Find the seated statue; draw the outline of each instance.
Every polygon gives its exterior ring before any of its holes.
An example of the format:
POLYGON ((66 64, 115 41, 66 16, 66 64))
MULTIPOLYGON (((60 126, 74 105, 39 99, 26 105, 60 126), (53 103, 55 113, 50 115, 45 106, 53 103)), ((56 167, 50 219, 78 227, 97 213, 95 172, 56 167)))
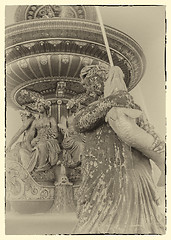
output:
POLYGON ((32 131, 35 133, 35 137, 33 139, 31 143, 33 148, 32 159, 32 168, 34 167, 36 172, 37 171, 43 171, 47 170, 52 166, 56 165, 60 151, 60 149, 57 138, 58 134, 56 121, 53 117, 49 117, 48 115, 49 107, 46 102, 47 101, 40 101, 38 102, 37 103, 38 117, 34 120, 31 126, 31 133, 32 131))
POLYGON ((84 146, 85 140, 85 136, 84 134, 80 134, 75 131, 73 125, 74 113, 73 115, 68 117, 67 119, 63 116, 61 117, 61 121, 58 125, 62 132, 64 136, 63 143, 62 141, 63 151, 63 157, 65 168, 66 166, 67 175, 69 179, 72 183, 75 183, 79 181, 81 177, 81 170, 80 168, 82 157, 84 146))
POLYGON ((8 145, 7 149, 6 150, 7 155, 6 156, 7 164, 9 160, 14 161, 18 161, 21 165, 22 163, 23 167, 29 171, 28 167, 30 162, 32 150, 32 147, 31 142, 34 137, 34 133, 32 132, 31 134, 31 125, 33 122, 35 118, 32 113, 26 110, 22 110, 24 111, 20 111, 20 115, 22 120, 23 125, 22 126, 13 137, 8 145), (17 143, 16 142, 23 133, 23 140, 17 143), (15 147, 13 148, 11 147, 15 144, 13 143, 16 143, 15 147))
POLYGON ((58 136, 56 120, 48 115, 50 106, 48 102, 41 98, 38 98, 35 103, 36 112, 34 115, 28 112, 23 119, 23 125, 12 139, 7 149, 7 160, 14 159, 18 160, 28 172, 41 172, 49 170, 51 167, 56 165, 58 161, 58 156, 61 151, 58 142, 57 138, 58 136), (15 148, 11 150, 12 145, 14 144, 24 132, 24 140, 15 146, 15 148), (15 156, 12 155, 15 151, 15 156))

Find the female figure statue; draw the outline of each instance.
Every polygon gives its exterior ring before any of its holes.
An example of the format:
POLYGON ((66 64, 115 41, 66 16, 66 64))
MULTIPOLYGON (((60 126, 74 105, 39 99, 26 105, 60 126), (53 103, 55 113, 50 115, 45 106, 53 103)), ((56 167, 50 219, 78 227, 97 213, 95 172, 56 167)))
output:
MULTIPOLYGON (((87 91, 87 100, 83 95, 83 98, 75 99, 76 105, 78 101, 85 105, 76 115, 74 121, 75 130, 86 134, 86 138, 82 163, 82 181, 79 194, 78 203, 78 223, 74 229, 74 233, 89 234, 110 233, 109 234, 164 234, 164 219, 163 214, 159 212, 158 203, 159 199, 156 194, 156 188, 152 176, 152 171, 149 158, 141 151, 133 146, 127 144, 124 140, 125 136, 118 136, 121 131, 115 132, 108 122, 111 115, 106 114, 113 108, 123 108, 129 110, 141 110, 139 106, 135 104, 132 97, 127 90, 119 90, 104 97, 104 84, 107 79, 107 70, 101 66, 88 66, 83 69, 81 73, 82 82, 87 91)), ((156 138, 156 133, 151 129, 149 124, 146 123, 145 131, 156 138)), ((136 121, 141 129, 143 125, 143 120, 137 116, 136 121)), ((160 150, 161 141, 153 146, 153 150, 160 150)))
MULTIPOLYGON (((40 98, 35 102, 37 114, 30 114, 28 118, 24 121, 23 125, 20 129, 12 139, 7 149, 9 153, 11 147, 19 137, 23 133, 25 132, 25 138, 23 142, 19 144, 18 149, 17 147, 18 152, 17 157, 21 162, 24 168, 29 172, 35 171, 39 172, 40 171, 44 171, 49 169, 57 163, 60 149, 57 138, 58 134, 56 120, 48 115, 49 109, 49 103, 43 99, 40 98)), ((10 159, 13 157, 11 153, 10 159)))
POLYGON ((81 177, 81 171, 80 167, 82 159, 83 152, 85 140, 85 138, 84 134, 76 132, 73 125, 74 114, 66 118, 63 116, 61 117, 61 121, 58 125, 62 132, 63 132, 64 138, 62 143, 63 149, 63 156, 64 164, 66 168, 67 175, 70 181, 75 184, 80 183, 81 177))
POLYGON ((59 124, 58 123, 59 128, 63 131, 64 137, 62 144, 64 151, 64 156, 65 162, 67 166, 72 168, 76 167, 81 164, 81 159, 82 157, 85 140, 85 138, 84 134, 77 133, 74 129, 73 123, 74 115, 71 116, 69 116, 66 120, 66 118, 62 116, 61 120, 63 121, 59 124))
POLYGON ((31 126, 31 131, 35 132, 35 136, 31 143, 33 148, 32 159, 31 157, 32 163, 32 167, 34 166, 36 172, 37 171, 44 171, 50 169, 50 167, 55 165, 56 164, 58 160, 58 156, 60 152, 60 149, 57 138, 58 136, 56 120, 52 117, 48 116, 49 107, 48 102, 40 100, 42 101, 37 101, 37 107, 38 115, 36 119, 33 122, 31 126))
POLYGON ((26 110, 22 110, 24 111, 20 111, 20 115, 22 120, 23 125, 21 127, 13 137, 9 143, 7 149, 6 148, 7 157, 6 155, 7 163, 9 162, 7 161, 16 161, 23 165, 24 168, 28 170, 30 170, 28 168, 30 161, 32 152, 32 148, 31 141, 32 141, 34 137, 34 133, 35 132, 31 131, 31 125, 35 119, 35 118, 32 113, 26 110), (19 138, 23 133, 23 140, 17 143, 13 149, 11 149, 14 144, 19 138))

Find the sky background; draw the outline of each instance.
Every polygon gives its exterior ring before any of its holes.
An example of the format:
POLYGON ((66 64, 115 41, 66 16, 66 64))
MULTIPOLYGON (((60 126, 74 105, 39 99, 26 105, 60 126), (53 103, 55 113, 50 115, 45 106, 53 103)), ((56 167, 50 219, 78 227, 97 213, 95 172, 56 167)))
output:
MULTIPOLYGON (((165 6, 103 6, 105 7, 100 7, 100 9, 104 24, 111 26, 127 34, 136 40, 142 48, 146 58, 146 70, 144 75, 139 84, 130 92, 133 96, 135 100, 145 111, 150 121, 155 127, 157 133, 164 139, 165 133, 165 85, 165 65, 164 67, 165 53, 165 6)), ((21 125, 20 117, 17 111, 9 107, 7 110, 7 143, 21 125)), ((14 23, 14 14, 17 6, 6 6, 5 13, 5 24, 9 25, 14 23)))

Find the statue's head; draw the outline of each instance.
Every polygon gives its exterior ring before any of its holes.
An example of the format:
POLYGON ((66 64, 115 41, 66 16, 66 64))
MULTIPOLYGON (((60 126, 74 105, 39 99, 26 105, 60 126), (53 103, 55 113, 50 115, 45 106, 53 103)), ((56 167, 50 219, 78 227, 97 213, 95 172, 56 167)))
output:
POLYGON ((50 108, 51 102, 45 99, 44 98, 40 93, 32 91, 33 90, 27 90, 25 89, 20 92, 21 97, 25 99, 27 102, 26 104, 22 106, 23 108, 34 114, 35 113, 41 113, 46 111, 47 115, 48 113, 50 108))
POLYGON ((90 95, 92 94, 92 95, 94 94, 99 96, 103 94, 104 92, 104 82, 107 80, 108 74, 109 69, 106 67, 102 65, 91 65, 84 67, 81 71, 80 75, 83 86, 90 95))
POLYGON ((50 107, 51 103, 51 102, 46 100, 42 98, 38 98, 35 104, 37 112, 42 113, 46 112, 47 115, 49 112, 50 107))

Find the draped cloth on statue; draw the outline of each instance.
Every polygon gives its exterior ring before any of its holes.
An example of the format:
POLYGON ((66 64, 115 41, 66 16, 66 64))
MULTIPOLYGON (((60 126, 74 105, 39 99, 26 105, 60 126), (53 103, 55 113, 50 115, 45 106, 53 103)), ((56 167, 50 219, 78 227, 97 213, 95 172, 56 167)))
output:
POLYGON ((118 234, 164 234, 164 218, 163 214, 159 212, 158 203, 159 199, 156 193, 156 188, 152 176, 152 171, 149 159, 140 152, 130 147, 118 138, 110 126, 104 120, 106 113, 113 107, 122 107, 138 109, 138 107, 128 93, 124 91, 120 91, 115 95, 98 101, 94 104, 90 105, 79 112, 75 119, 75 127, 78 131, 86 133, 86 141, 82 163, 82 181, 79 192, 77 213, 78 215, 78 222, 74 230, 75 234, 97 234, 101 233, 118 234))
POLYGON ((56 164, 58 160, 58 156, 61 150, 60 149, 57 139, 55 139, 52 135, 50 131, 50 128, 47 126, 43 128, 40 125, 40 128, 36 127, 38 128, 38 134, 34 140, 32 141, 34 146, 31 156, 31 159, 29 164, 28 167, 29 172, 33 171, 33 169, 38 172, 39 171, 45 171, 49 169, 56 164))
POLYGON ((70 135, 63 139, 62 145, 65 151, 65 158, 66 164, 67 166, 71 166, 75 164, 77 164, 81 161, 84 145, 85 140, 85 136, 77 133, 72 132, 70 135))
POLYGON ((53 137, 49 127, 47 126, 42 128, 41 125, 39 129, 37 126, 38 131, 38 135, 32 140, 32 149, 29 149, 28 146, 27 142, 22 141, 24 142, 17 143, 15 147, 9 152, 7 156, 7 160, 11 161, 9 160, 17 161, 22 164, 25 169, 30 173, 33 171, 38 172, 49 170, 52 166, 56 165, 59 159, 59 154, 61 151, 59 144, 57 139, 53 137))

